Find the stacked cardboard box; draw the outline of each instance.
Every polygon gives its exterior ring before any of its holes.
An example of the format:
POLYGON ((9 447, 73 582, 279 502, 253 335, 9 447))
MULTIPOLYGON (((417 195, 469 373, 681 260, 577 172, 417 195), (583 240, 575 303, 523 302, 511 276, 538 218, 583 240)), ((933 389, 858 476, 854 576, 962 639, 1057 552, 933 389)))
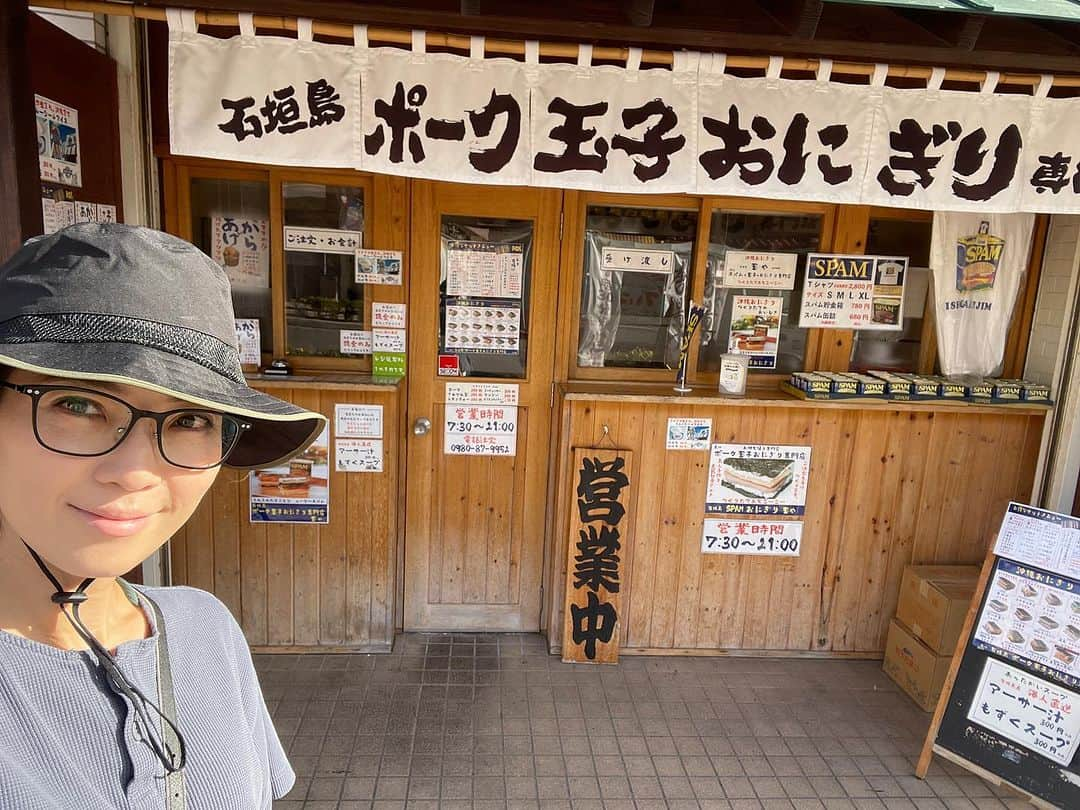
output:
POLYGON ((892 621, 887 638, 883 669, 924 711, 932 711, 940 694, 978 579, 979 567, 970 565, 916 565, 907 567, 902 579, 896 618, 892 621))

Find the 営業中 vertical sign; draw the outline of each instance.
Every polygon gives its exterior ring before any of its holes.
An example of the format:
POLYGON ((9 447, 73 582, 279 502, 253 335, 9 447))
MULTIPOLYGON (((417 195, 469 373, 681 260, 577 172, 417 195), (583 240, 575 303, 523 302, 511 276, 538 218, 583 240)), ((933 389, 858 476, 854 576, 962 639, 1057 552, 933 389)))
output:
POLYGON ((624 540, 628 531, 632 452, 614 449, 576 448, 574 452, 574 504, 570 525, 563 640, 563 661, 570 662, 614 663, 618 660, 619 642, 618 626, 624 540))

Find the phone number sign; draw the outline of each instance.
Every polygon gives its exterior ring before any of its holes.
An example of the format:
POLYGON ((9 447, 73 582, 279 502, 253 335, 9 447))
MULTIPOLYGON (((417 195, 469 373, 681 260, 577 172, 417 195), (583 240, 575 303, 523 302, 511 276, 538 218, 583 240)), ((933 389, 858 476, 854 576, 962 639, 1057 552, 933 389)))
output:
POLYGON ((705 518, 704 525, 701 552, 712 554, 764 555, 769 556, 799 556, 802 537, 802 522, 780 521, 764 521, 733 519, 719 519, 705 518))
POLYGON ((450 455, 516 456, 517 406, 449 406, 446 410, 444 425, 444 453, 450 455))

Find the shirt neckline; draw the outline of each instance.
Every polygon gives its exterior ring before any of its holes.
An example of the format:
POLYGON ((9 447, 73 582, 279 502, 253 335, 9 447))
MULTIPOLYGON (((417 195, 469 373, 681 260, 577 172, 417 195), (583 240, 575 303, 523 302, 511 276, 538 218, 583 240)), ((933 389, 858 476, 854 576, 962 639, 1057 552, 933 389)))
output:
MULTIPOLYGON (((34 654, 72 662, 88 658, 96 664, 97 656, 89 647, 81 649, 62 649, 46 643, 16 635, 0 629, 0 643, 9 644, 34 654)), ((155 649, 158 641, 158 628, 154 610, 150 607, 147 596, 135 585, 130 585, 139 597, 139 606, 151 628, 151 634, 144 638, 130 639, 119 644, 113 656, 119 662, 155 649)))

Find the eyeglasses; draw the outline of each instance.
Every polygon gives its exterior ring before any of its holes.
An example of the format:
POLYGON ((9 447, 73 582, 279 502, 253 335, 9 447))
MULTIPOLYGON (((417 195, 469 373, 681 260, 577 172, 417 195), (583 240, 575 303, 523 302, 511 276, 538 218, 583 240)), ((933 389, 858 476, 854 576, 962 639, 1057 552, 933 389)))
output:
POLYGON ((1 386, 29 396, 33 404, 33 428, 38 442, 44 447, 58 453, 75 456, 100 456, 111 452, 127 437, 139 418, 149 418, 155 422, 158 447, 162 457, 172 465, 190 469, 209 469, 224 462, 250 424, 228 414, 202 409, 179 409, 160 412, 138 409, 120 398, 92 389, 54 385, 17 385, 0 381, 1 386))

